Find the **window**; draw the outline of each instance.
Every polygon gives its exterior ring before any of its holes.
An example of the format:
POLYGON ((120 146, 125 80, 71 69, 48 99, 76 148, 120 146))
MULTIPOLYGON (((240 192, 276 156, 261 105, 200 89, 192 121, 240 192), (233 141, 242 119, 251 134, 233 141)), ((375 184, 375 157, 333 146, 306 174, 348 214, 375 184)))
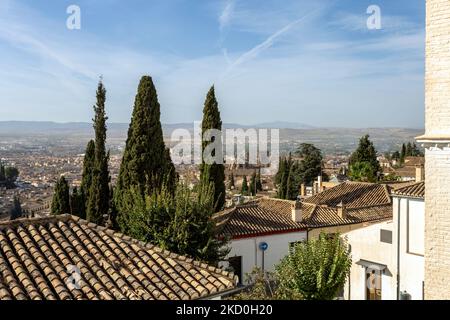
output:
POLYGON ((381 229, 380 232, 380 241, 385 243, 392 244, 392 231, 388 230, 385 230, 381 229))
POLYGON ((229 265, 229 266, 233 271, 234 274, 238 276, 239 282, 239 283, 243 284, 242 279, 242 256, 234 256, 236 257, 231 257, 228 259, 229 265))

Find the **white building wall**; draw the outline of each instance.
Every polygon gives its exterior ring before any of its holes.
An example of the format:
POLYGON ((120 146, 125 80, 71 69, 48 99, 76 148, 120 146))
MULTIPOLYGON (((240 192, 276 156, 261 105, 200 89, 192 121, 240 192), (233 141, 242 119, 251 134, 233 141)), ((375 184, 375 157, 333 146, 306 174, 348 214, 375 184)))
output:
POLYGON ((423 300, 424 264, 424 227, 425 204, 423 200, 417 199, 404 198, 394 197, 394 210, 393 214, 394 228, 394 234, 393 239, 395 264, 399 264, 400 276, 400 292, 406 292, 411 295, 411 300, 423 300), (398 243, 398 232, 400 232, 399 261, 397 261, 398 243), (398 229, 398 221, 400 224, 400 229, 398 229))
POLYGON ((344 291, 344 298, 352 300, 365 300, 367 287, 366 280, 366 267, 356 264, 361 260, 371 261, 375 263, 387 265, 387 269, 383 272, 381 282, 382 300, 392 300, 396 299, 396 282, 395 265, 393 261, 393 244, 385 243, 380 241, 380 233, 382 229, 392 231, 393 227, 392 221, 387 221, 373 224, 362 228, 343 233, 341 237, 347 237, 348 242, 351 247, 352 261, 352 265, 350 273, 350 279, 345 286, 344 291))
MULTIPOLYGON (((288 233, 282 234, 265 236, 233 240, 230 243, 231 250, 227 257, 242 256, 242 280, 246 281, 246 274, 251 272, 256 267, 262 268, 262 257, 263 253, 259 248, 259 243, 264 242, 268 243, 268 248, 264 253, 264 271, 274 271, 276 266, 289 252, 289 243, 301 241, 305 241, 307 237, 306 231, 301 231, 299 232, 288 233)), ((222 263, 222 266, 227 267, 227 263, 222 263)))

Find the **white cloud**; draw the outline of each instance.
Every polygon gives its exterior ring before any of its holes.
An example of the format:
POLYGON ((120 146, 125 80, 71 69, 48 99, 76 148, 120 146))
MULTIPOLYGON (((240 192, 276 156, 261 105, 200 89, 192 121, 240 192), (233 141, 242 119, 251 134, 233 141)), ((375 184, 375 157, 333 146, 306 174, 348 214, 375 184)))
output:
POLYGON ((228 26, 232 17, 235 5, 235 0, 226 0, 224 8, 219 17, 219 23, 220 29, 221 31, 228 26))

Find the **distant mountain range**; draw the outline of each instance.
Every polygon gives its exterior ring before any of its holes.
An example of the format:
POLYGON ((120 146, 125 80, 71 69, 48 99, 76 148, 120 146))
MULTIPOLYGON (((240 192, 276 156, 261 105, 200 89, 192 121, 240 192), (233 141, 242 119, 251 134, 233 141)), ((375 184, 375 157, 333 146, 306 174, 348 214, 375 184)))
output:
MULTIPOLYGON (((23 133, 37 133, 80 132, 92 129, 92 124, 84 122, 71 122, 63 123, 44 121, 0 121, 0 134, 23 133)), ((284 129, 311 129, 315 127, 300 123, 275 121, 275 122, 261 123, 253 125, 244 125, 233 123, 225 123, 223 128, 264 128, 271 129, 275 128, 284 129)), ((163 129, 166 131, 171 131, 178 128, 193 129, 193 123, 175 123, 173 124, 163 124, 163 129)), ((108 123, 108 129, 113 130, 126 130, 130 126, 126 123, 108 123)))
MULTIPOLYGON (((364 134, 369 134, 378 151, 398 150, 402 143, 413 141, 415 137, 422 135, 425 130, 412 128, 336 128, 314 127, 300 123, 276 121, 251 125, 244 125, 233 123, 225 123, 223 128, 240 128, 244 129, 255 128, 280 129, 280 135, 281 150, 294 150, 301 142, 312 143, 327 153, 334 153, 342 151, 351 151, 356 148, 359 140, 364 134)), ((91 123, 74 122, 70 123, 41 122, 25 121, 0 121, 0 143, 7 141, 19 141, 18 139, 41 141, 47 141, 56 139, 60 142, 69 141, 79 143, 83 149, 89 139, 93 138, 94 132, 91 123)), ((108 123, 108 142, 114 144, 123 144, 126 139, 129 125, 125 123, 108 123)), ((177 123, 173 124, 163 124, 164 137, 169 140, 174 129, 186 129, 192 132, 194 127, 194 123, 177 123)))

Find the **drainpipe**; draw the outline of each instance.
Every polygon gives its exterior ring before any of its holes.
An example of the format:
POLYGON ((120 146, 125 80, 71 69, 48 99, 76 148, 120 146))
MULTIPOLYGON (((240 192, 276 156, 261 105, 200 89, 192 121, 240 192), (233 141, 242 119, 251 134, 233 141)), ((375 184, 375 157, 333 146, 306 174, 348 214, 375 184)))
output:
MULTIPOLYGON (((254 241, 254 246, 255 250, 254 259, 254 266, 257 267, 258 267, 257 262, 258 262, 257 259, 257 252, 258 248, 257 243, 257 239, 255 236, 254 241)), ((251 271, 253 271, 252 269, 251 271)))

